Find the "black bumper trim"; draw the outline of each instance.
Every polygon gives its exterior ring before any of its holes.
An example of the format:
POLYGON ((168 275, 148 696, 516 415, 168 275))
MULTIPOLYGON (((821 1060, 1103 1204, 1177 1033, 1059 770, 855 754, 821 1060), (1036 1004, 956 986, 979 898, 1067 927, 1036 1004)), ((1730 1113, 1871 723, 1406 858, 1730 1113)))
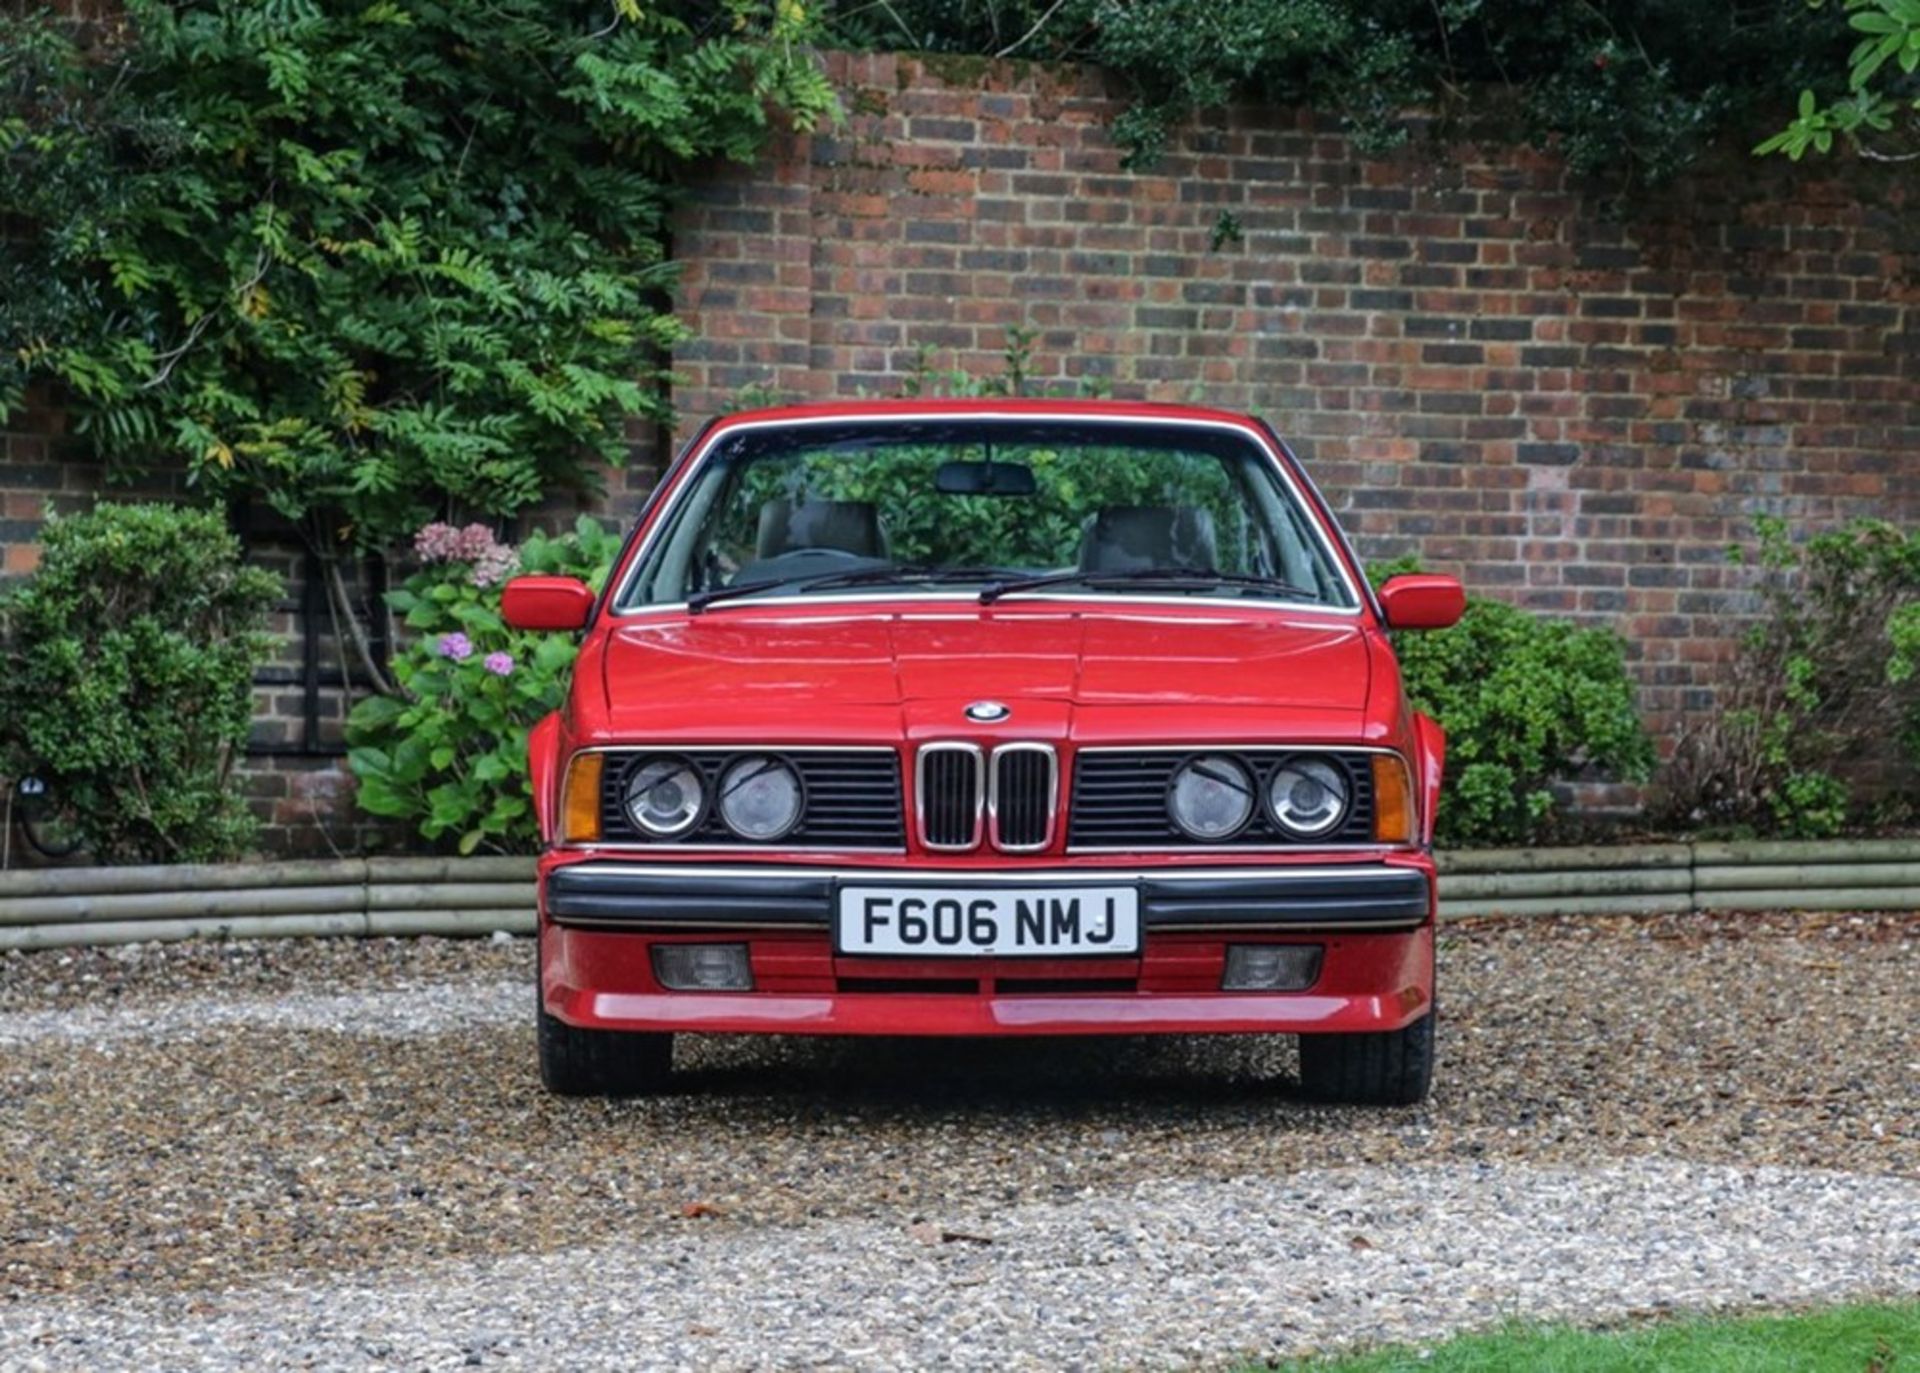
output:
POLYGON ((1417 924, 1425 920, 1429 906, 1428 879, 1416 868, 1368 868, 1353 876, 1305 878, 1282 876, 1224 879, 1146 880, 1143 885, 1143 921, 1149 929, 1178 929, 1186 926, 1252 924, 1268 925, 1417 924))
POLYGON ((833 877, 689 876, 624 872, 615 867, 583 864, 554 869, 545 880, 545 909, 557 923, 657 923, 677 925, 705 924, 827 927, 832 906, 833 877))
MULTIPOLYGON (((740 927, 828 929, 838 888, 841 884, 946 887, 1023 885, 1021 872, 1002 870, 986 875, 883 869, 766 875, 741 872, 628 870, 619 864, 591 862, 556 868, 545 877, 545 912, 554 923, 602 929, 740 927)), ((1147 930, 1246 928, 1411 928, 1427 920, 1430 898, 1428 877, 1418 869, 1368 864, 1335 873, 1323 868, 1302 876, 1275 871, 1214 877, 1195 874, 1169 877, 1088 869, 1084 873, 1053 870, 1026 878, 1037 886, 1080 880, 1107 886, 1122 881, 1140 890, 1142 923, 1147 930)))

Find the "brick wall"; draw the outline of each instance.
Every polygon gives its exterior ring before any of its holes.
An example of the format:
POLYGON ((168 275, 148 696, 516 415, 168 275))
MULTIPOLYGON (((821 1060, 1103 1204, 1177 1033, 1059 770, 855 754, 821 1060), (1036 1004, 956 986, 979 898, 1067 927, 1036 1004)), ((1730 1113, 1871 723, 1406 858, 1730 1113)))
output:
POLYGON ((1487 592, 1545 611, 1614 623, 1630 636, 1645 707, 1660 726, 1707 702, 1732 618, 1750 605, 1723 553, 1766 510, 1815 526, 1863 514, 1920 522, 1920 205, 1879 169, 1759 164, 1743 155, 1622 208, 1545 156, 1508 147, 1417 147, 1387 161, 1360 161, 1345 140, 1293 112, 1247 109, 1175 146, 1152 175, 1127 175, 1108 131, 1122 102, 1095 71, 835 54, 850 118, 831 134, 790 138, 757 168, 719 170, 679 220, 674 247, 686 266, 683 309, 697 336, 679 351, 677 403, 688 424, 750 396, 821 398, 893 393, 924 345, 937 365, 998 372, 1008 327, 1035 328, 1038 383, 1263 412, 1295 445, 1370 559, 1412 552, 1487 592))
MULTIPOLYGON (((1731 621, 1750 605, 1722 551, 1763 510, 1822 525, 1863 513, 1920 521, 1920 211, 1879 169, 1760 165, 1741 155, 1622 210, 1547 157, 1503 147, 1420 147, 1387 161, 1359 161, 1343 139, 1293 112, 1246 110, 1177 144, 1153 174, 1125 174, 1108 131, 1121 102, 1094 71, 837 54, 828 58, 849 113, 839 130, 782 140, 757 167, 714 167, 677 219, 673 251, 686 267, 681 306, 695 333, 674 355, 684 427, 747 401, 894 393, 924 347, 936 366, 998 372, 1009 327, 1033 328, 1038 383, 1260 411, 1294 442, 1370 558, 1415 552, 1488 594, 1619 627, 1630 636, 1646 708, 1660 727, 1708 701, 1731 621)), ((334 760, 298 750, 303 673, 292 649, 263 688, 251 785, 278 848, 363 844, 334 760)), ((62 437, 58 410, 41 404, 0 437, 0 565, 14 576, 30 568, 41 509, 85 504, 100 478, 62 437)), ((656 476, 659 445, 644 427, 601 508, 627 515, 656 476)), ((322 685, 325 743, 335 742, 342 703, 333 681, 322 685)), ((260 551, 292 573, 287 625, 297 604, 299 567, 269 539, 260 551)))

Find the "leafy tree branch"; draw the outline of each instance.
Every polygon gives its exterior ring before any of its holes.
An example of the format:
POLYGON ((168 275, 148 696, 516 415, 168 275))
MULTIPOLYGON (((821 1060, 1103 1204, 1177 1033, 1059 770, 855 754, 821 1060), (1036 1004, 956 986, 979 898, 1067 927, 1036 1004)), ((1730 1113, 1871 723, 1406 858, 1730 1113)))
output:
MULTIPOLYGON (((384 0, 263 6, 243 0, 128 0, 122 21, 89 33, 46 15, 0 17, 0 200, 12 219, 0 263, 0 419, 36 384, 58 389, 81 441, 116 469, 178 471, 193 489, 263 503, 293 522, 327 563, 389 546, 432 518, 506 520, 566 490, 589 489, 626 455, 629 423, 665 414, 664 360, 683 328, 670 312, 664 230, 675 188, 708 158, 753 158, 779 117, 805 128, 834 112, 834 96, 806 47, 809 21, 795 0, 592 4, 579 0, 384 0)), ((337 575, 329 590, 357 646, 368 639, 337 575)))
MULTIPOLYGON (((1811 87, 1801 90, 1794 120, 1753 149, 1759 155, 1782 154, 1798 162, 1810 151, 1826 155, 1839 137, 1846 140, 1862 158, 1887 162, 1920 161, 1920 0, 1844 0, 1836 8, 1845 14, 1848 28, 1859 35, 1847 60, 1846 94, 1822 100, 1811 87)), ((1823 9, 1825 0, 1810 0, 1811 9, 1823 9)))

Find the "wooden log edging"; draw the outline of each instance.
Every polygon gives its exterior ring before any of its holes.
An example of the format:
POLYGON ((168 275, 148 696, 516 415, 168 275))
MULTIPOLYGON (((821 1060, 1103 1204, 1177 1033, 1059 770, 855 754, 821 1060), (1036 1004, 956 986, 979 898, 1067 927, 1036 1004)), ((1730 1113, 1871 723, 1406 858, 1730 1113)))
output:
POLYGON ((443 935, 480 936, 500 931, 529 934, 535 927, 534 860, 526 857, 441 858, 373 858, 236 864, 53 869, 0 873, 0 951, 208 938, 443 935))
POLYGON ((1506 915, 1640 914, 1811 909, 1839 911, 1920 910, 1920 839, 1883 840, 1706 842, 1528 850, 1471 850, 1439 854, 1442 918, 1506 915))
MULTIPOLYGON (((519 934, 535 929, 532 858, 370 858, 241 864, 49 869, 0 873, 0 951, 204 938, 519 934)), ((1837 911, 1920 911, 1920 838, 1866 841, 1695 843, 1456 851, 1440 853, 1442 919, 1490 916, 1645 914, 1813 909, 1837 911)))

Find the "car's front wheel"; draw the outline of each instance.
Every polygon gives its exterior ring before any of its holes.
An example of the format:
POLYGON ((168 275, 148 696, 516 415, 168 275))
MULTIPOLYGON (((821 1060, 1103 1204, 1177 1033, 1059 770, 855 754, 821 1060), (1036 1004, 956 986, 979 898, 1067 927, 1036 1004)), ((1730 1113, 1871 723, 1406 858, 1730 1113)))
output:
POLYGON ((549 1091, 566 1096, 603 1096, 626 1097, 655 1094, 666 1090, 670 1080, 673 1036, 669 1033, 634 1033, 583 1029, 566 1024, 539 1005, 536 1012, 539 1062, 542 1082, 549 1091))
POLYGON ((1327 1101, 1363 1105, 1414 1105, 1428 1096, 1433 1071, 1437 1012, 1431 1010, 1419 1020, 1397 1031, 1339 1034, 1304 1034, 1300 1036, 1301 1085, 1309 1095, 1327 1101))

